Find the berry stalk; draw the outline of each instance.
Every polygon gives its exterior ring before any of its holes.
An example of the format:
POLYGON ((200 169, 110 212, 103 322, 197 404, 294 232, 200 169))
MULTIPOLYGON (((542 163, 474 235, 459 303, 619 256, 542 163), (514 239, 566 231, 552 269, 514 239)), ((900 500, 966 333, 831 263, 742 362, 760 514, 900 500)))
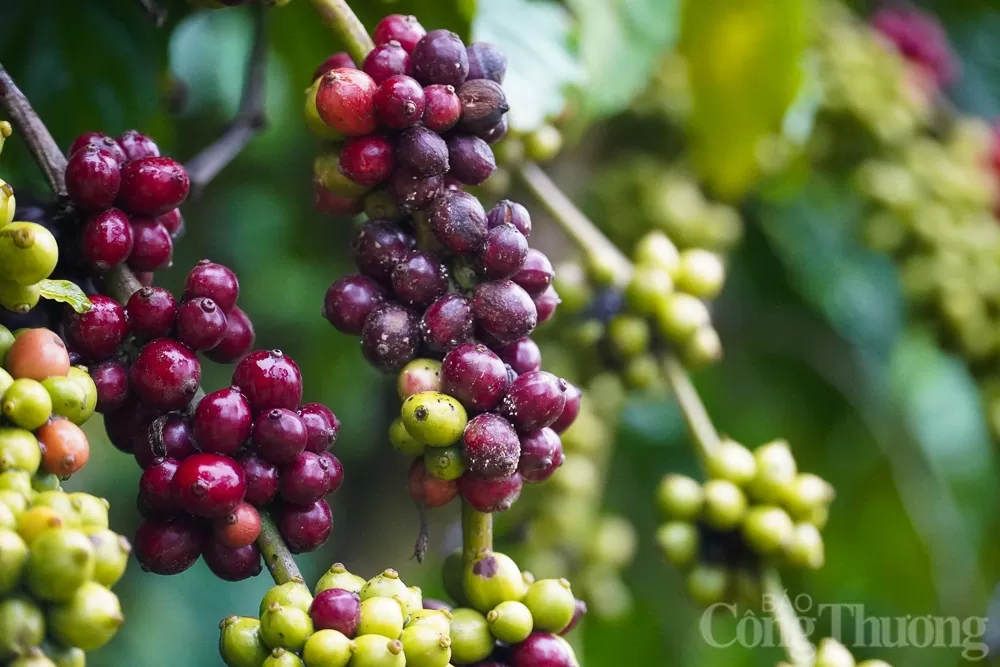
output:
POLYGON ((465 564, 471 563, 483 549, 492 550, 493 546, 493 518, 491 513, 483 513, 476 510, 463 500, 462 509, 463 557, 465 564))
POLYGON ((261 512, 261 530, 257 543, 263 557, 264 562, 276 584, 283 584, 294 580, 303 581, 302 576, 274 521, 268 512, 261 512))
POLYGON ((345 0, 311 0, 311 4, 324 21, 334 30, 338 37, 344 44, 347 51, 356 63, 362 63, 375 45, 364 26, 351 9, 345 0))
POLYGON ((665 376, 680 405, 682 413, 692 433, 703 464, 719 448, 721 440, 698 394, 682 364, 672 355, 666 355, 662 363, 665 376))
POLYGON ((790 661, 794 667, 809 667, 812 663, 810 658, 815 652, 811 644, 803 631, 795 610, 780 579, 778 572, 773 567, 765 569, 762 574, 763 594, 772 600, 773 608, 772 612, 778 624, 785 649, 790 661))

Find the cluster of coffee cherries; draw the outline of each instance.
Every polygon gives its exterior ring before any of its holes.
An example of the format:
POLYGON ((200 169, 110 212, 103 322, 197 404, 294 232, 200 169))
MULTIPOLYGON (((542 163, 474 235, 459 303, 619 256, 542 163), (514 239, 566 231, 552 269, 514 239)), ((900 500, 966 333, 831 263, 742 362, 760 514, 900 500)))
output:
POLYGON ((41 299, 41 281, 48 278, 55 269, 59 259, 59 248, 55 237, 49 229, 35 222, 27 221, 15 221, 16 203, 13 188, 0 179, 0 308, 19 314, 29 312, 41 299))
MULTIPOLYGON (((891 667, 890 663, 877 659, 871 659, 858 662, 845 646, 833 638, 824 638, 816 648, 816 653, 813 663, 814 667, 891 667)), ((786 663, 779 663, 778 667, 791 667, 786 663)))
POLYGON ((915 7, 906 5, 889 5, 881 8, 872 15, 870 21, 872 27, 881 35, 888 39, 904 58, 920 70, 936 88, 942 88, 955 82, 960 72, 960 64, 957 56, 952 49, 944 29, 935 17, 915 7))
POLYGON ((99 274, 126 263, 146 283, 150 282, 152 272, 169 267, 172 261, 174 236, 181 231, 183 221, 178 208, 188 196, 189 180, 184 166, 169 157, 161 156, 155 140, 135 130, 128 130, 116 139, 99 132, 89 132, 77 137, 70 147, 65 175, 66 186, 71 200, 79 213, 76 246, 89 268, 99 274))
POLYGON ((667 474, 658 491, 658 503, 666 521, 657 531, 657 541, 668 561, 687 572, 688 592, 697 603, 709 605, 729 598, 755 605, 760 601, 757 585, 759 568, 764 564, 791 567, 818 569, 824 564, 824 548, 820 530, 826 522, 834 491, 827 482, 812 473, 800 473, 788 443, 780 440, 761 445, 752 451, 732 440, 724 440, 706 460, 709 479, 703 484, 683 475, 667 474))
POLYGON ((80 470, 89 460, 90 448, 87 436, 80 427, 94 413, 98 391, 85 368, 71 366, 69 354, 62 340, 49 329, 25 329, 12 332, 0 324, 0 471, 20 470, 27 476, 40 471, 63 479, 80 470))
POLYGON ((483 184, 496 170, 496 161, 490 145, 506 135, 508 105, 501 85, 506 72, 507 59, 494 45, 479 42, 466 46, 458 35, 445 29, 426 32, 415 17, 395 14, 381 19, 374 31, 375 48, 368 54, 359 70, 345 53, 334 54, 318 67, 307 94, 305 113, 308 125, 323 138, 339 144, 317 159, 314 166, 317 206, 334 213, 358 212, 366 207, 373 217, 385 217, 384 208, 409 214, 425 208, 446 189, 483 184))

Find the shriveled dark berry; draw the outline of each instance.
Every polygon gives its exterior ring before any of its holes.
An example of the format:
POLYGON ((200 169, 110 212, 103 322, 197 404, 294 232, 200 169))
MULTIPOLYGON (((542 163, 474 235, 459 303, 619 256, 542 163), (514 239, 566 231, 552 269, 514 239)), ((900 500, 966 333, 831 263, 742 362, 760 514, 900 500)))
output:
POLYGON ((488 144, 492 146, 502 140, 507 134, 509 130, 509 122, 506 115, 500 119, 500 121, 490 128, 476 134, 488 144))
POLYGON ((227 267, 203 258, 189 273, 186 280, 183 298, 188 300, 201 297, 212 299, 223 313, 229 313, 236 304, 239 294, 239 282, 233 271, 227 267))
POLYGON ((314 452, 302 451, 293 460, 283 467, 280 477, 279 486, 279 493, 284 500, 290 503, 298 505, 307 505, 323 497, 327 492, 329 485, 329 476, 327 472, 327 462, 314 452))
POLYGON ((464 432, 462 451, 464 459, 470 472, 485 479, 499 479, 508 477, 517 471, 520 452, 520 442, 514 427, 504 418, 492 413, 484 413, 471 418, 464 432))
POLYGON ((338 490, 343 482, 344 478, 344 469, 342 464, 338 458, 328 451, 320 452, 320 457, 325 462, 329 481, 326 493, 331 494, 338 490))
POLYGON ((447 353, 442 362, 440 374, 441 382, 441 391, 457 399, 471 412, 480 412, 490 410, 498 404, 508 386, 507 372, 503 360, 483 344, 463 344, 447 353))
POLYGON ((181 573, 191 567, 200 557, 205 534, 202 524, 192 517, 181 516, 170 519, 146 519, 138 526, 133 543, 134 552, 141 568, 145 571, 163 575, 172 575, 181 573))
POLYGON ((475 253, 481 249, 487 233, 486 216, 485 211, 477 198, 463 191, 446 191, 437 197, 428 210, 431 229, 438 241, 450 251, 458 254, 475 253))
POLYGON ((520 433, 527 433, 539 430, 552 424, 558 419, 565 407, 566 398, 565 393, 568 383, 552 374, 545 371, 532 371, 518 377, 510 386, 500 404, 500 413, 510 421, 520 433))
POLYGON ((386 44, 391 41, 398 41, 407 52, 412 52, 416 45, 427 32, 414 15, 390 14, 380 20, 373 32, 373 39, 376 45, 386 44))
POLYGON ((233 582, 242 581, 258 575, 262 572, 262 565, 261 554, 256 544, 252 544, 236 548, 232 548, 214 540, 208 540, 203 551, 203 556, 206 564, 213 573, 222 580, 233 582))
POLYGON ((511 224, 503 224, 490 229, 487 235, 481 255, 482 266, 485 277, 492 280, 509 278, 521 270, 525 262, 529 248, 527 240, 521 232, 511 224))
POLYGON ((387 184, 387 189, 396 205, 405 213, 411 213, 423 209, 433 202, 444 189, 444 180, 443 176, 419 177, 404 169, 398 168, 390 178, 387 184))
POLYGON ((133 245, 132 228, 126 215, 117 209, 111 208, 91 216, 82 230, 80 249, 84 258, 93 269, 99 272, 106 271, 125 262, 131 253, 133 245))
POLYGON ((392 282, 393 292, 400 301, 410 306, 426 306, 448 291, 448 273, 444 265, 432 254, 417 250, 411 252, 404 260, 397 265, 392 274, 392 282))
POLYGON ((414 77, 423 85, 438 84, 451 85, 457 88, 465 81, 469 71, 469 63, 465 45, 456 33, 446 30, 440 29, 431 31, 421 38, 411 52, 411 65, 414 77))
POLYGON ((426 108, 425 91, 416 80, 404 74, 399 74, 388 78, 381 82, 374 96, 374 101, 376 116, 380 123, 394 129, 402 129, 413 126, 423 118, 426 108))
POLYGON ((102 414, 113 412, 123 406, 129 394, 128 369, 124 362, 117 360, 110 360, 89 366, 89 373, 97 389, 97 403, 96 410, 102 414))
POLYGON ((110 358, 116 354, 128 334, 128 324, 124 309, 114 299, 101 295, 90 295, 92 309, 85 313, 78 313, 68 308, 64 325, 64 330, 70 347, 84 356, 88 360, 99 361, 110 358))
POLYGON ((505 77, 507 65, 507 57, 496 45, 486 42, 475 42, 467 47, 467 53, 469 64, 468 80, 489 80, 498 84, 502 84, 505 77))
POLYGON ((471 473, 467 473, 458 480, 459 491, 463 499, 476 510, 482 512, 502 512, 508 510, 519 497, 522 489, 522 482, 520 475, 516 473, 506 478, 495 480, 488 480, 471 473))
POLYGON ((146 507, 166 515, 172 514, 179 508, 179 504, 174 483, 174 479, 180 464, 176 459, 160 458, 153 461, 151 465, 144 469, 139 481, 139 496, 146 507))
POLYGON ((392 272, 399 263, 403 261, 410 251, 411 241, 395 224, 385 221, 370 221, 361 228, 353 242, 353 248, 355 261, 361 273, 371 277, 385 284, 390 284, 392 272))
POLYGON ((279 476, 279 471, 276 465, 265 459, 256 453, 248 452, 240 455, 238 461, 243 469, 246 481, 245 501, 256 506, 262 506, 271 502, 278 492, 279 476))
POLYGON ((237 361, 247 354, 251 349, 255 340, 255 332, 252 322, 245 312, 235 305, 226 316, 227 325, 226 330, 220 342, 213 348, 204 353, 211 360, 217 363, 231 363, 237 361))
POLYGON ((474 321, 470 299, 456 293, 450 293, 439 298, 426 309, 421 319, 420 327, 424 342, 433 352, 444 353, 471 340, 474 334, 474 321))
POLYGON ((489 228, 496 227, 505 224, 513 224, 525 237, 529 237, 532 229, 530 215, 525 207, 519 203, 504 199, 497 203, 489 212, 487 216, 489 228))
POLYGON ((400 134, 397 146, 397 154, 400 164, 412 174, 421 177, 427 177, 442 174, 449 170, 449 153, 447 144, 441 136, 423 126, 414 126, 400 134))
POLYGON ((520 286, 509 280, 483 282, 476 288, 472 305, 474 317, 478 328, 493 339, 502 344, 529 335, 537 324, 537 311, 530 297, 520 286))
POLYGON ((331 449, 337 440, 341 426, 340 421, 332 411, 327 406, 317 403, 311 403, 300 406, 297 413, 305 425, 307 432, 307 439, 306 450, 317 453, 331 449))
POLYGON ((173 328, 177 313, 177 303, 171 292, 161 287, 144 287, 132 294, 127 303, 125 309, 128 316, 128 326, 132 333, 138 337, 150 339, 167 336, 173 328))
POLYGON ((213 518, 224 517, 243 501, 246 490, 246 482, 242 467, 234 460, 226 456, 209 453, 198 453, 189 457, 182 462, 173 480, 179 504, 182 509, 197 516, 213 518))
MULTIPOLYGON (((128 159, 121 146, 115 139, 101 132, 89 132, 81 135, 75 139, 66 155, 69 158, 79 151, 91 146, 109 153, 113 156, 116 162, 120 165, 127 161, 128 159)), ((24 219, 20 215, 18 219, 24 219)))
POLYGON ((75 203, 83 209, 91 210, 107 208, 113 204, 119 193, 122 177, 118 162, 111 153, 93 146, 89 146, 73 154, 67 164, 65 175, 67 191, 75 203))
POLYGON ((328 57, 316 67, 311 80, 315 80, 331 70, 341 68, 358 69, 350 55, 345 52, 335 52, 328 57))
POLYGON ((547 321, 554 315, 561 300, 554 287, 550 286, 533 298, 537 314, 537 323, 540 324, 547 321))
POLYGON ((552 430, 558 434, 564 432, 575 420, 579 413, 581 408, 582 392, 576 385, 568 383, 564 392, 565 398, 565 405, 563 410, 558 418, 551 426, 552 430))
POLYGON ((161 157, 145 157, 126 163, 121 170, 121 186, 118 197, 121 207, 131 214, 150 216, 158 216, 178 207, 186 199, 189 189, 189 178, 183 166, 171 158, 161 157))
POLYGON ((495 349, 496 354, 519 375, 540 369, 542 361, 541 352, 537 344, 529 337, 523 337, 495 349))
POLYGON ((329 71, 323 75, 316 93, 316 108, 320 117, 326 125, 346 136, 362 136, 375 132, 376 124, 374 104, 374 95, 377 89, 375 81, 363 71, 349 68, 337 68, 329 71))
POLYGON ((337 330, 350 335, 360 335, 366 318, 377 307, 385 302, 385 291, 374 279, 361 275, 349 275, 334 281, 327 290, 324 300, 323 315, 337 330))
POLYGON ((308 432, 302 419, 293 411, 285 408, 273 408, 257 417, 253 425, 252 436, 257 452, 266 459, 274 463, 281 465, 290 463, 305 449, 308 439, 308 432))
POLYGON ((219 343, 225 333, 227 324, 225 315, 212 299, 203 297, 198 297, 184 302, 178 307, 176 325, 177 339, 188 347, 195 351, 210 349, 219 343))
POLYGON ((298 405, 302 396, 302 377, 298 366, 292 359, 278 350, 265 351, 261 350, 249 354, 240 361, 233 373, 233 383, 246 397, 256 414, 274 408, 283 408, 294 410, 298 405))
POLYGON ((356 635, 361 616, 361 601, 358 593, 337 588, 333 588, 322 591, 316 595, 310 607, 309 612, 316 630, 330 629, 335 630, 352 639, 356 635))
POLYGON ((452 501, 458 495, 458 484, 456 480, 443 480, 428 473, 423 458, 416 458, 411 465, 408 476, 408 491, 415 504, 431 509, 443 506, 452 501))
POLYGON ((137 160, 148 157, 157 157, 161 155, 158 146, 155 141, 148 136, 141 133, 137 130, 132 129, 124 132, 118 137, 117 141, 128 161, 137 160))
POLYGON ((155 271, 169 266, 172 262, 173 244, 170 234, 163 225, 154 218, 132 218, 133 249, 127 261, 129 267, 137 271, 155 271))
POLYGON ((199 362, 193 352, 178 342, 164 337, 149 342, 141 349, 130 370, 130 385, 135 394, 147 405, 164 411, 178 410, 186 406, 196 393, 201 380, 201 370, 199 362))
POLYGON ((343 145, 340 156, 340 168, 343 174, 353 182, 363 186, 370 187, 380 184, 391 175, 395 167, 395 156, 392 144, 385 136, 374 134, 348 139, 343 145))
POLYGON ((483 139, 475 135, 457 134, 449 137, 447 141, 449 156, 449 174, 464 184, 469 185, 479 185, 485 182, 493 173, 496 169, 495 157, 491 148, 483 139))
POLYGON ((550 428, 543 428, 537 431, 523 435, 520 440, 521 450, 518 471, 525 483, 536 483, 546 480, 562 465, 564 457, 561 440, 555 431, 550 428))
POLYGON ((398 305, 386 304, 376 309, 368 316, 363 327, 361 345, 364 356, 374 367, 385 372, 397 371, 414 358, 419 350, 421 338, 418 319, 412 311, 398 305))
POLYGON ((410 55, 398 42, 393 40, 377 46, 369 52, 361 68, 378 84, 393 76, 400 75, 408 75, 410 68, 410 55))
POLYGON ((278 522, 279 531, 292 553, 302 553, 312 551, 324 543, 332 531, 333 524, 332 513, 329 506, 325 500, 320 499, 310 505, 303 507, 292 505, 283 505, 278 513, 278 522))
POLYGON ((188 418, 178 413, 172 413, 158 418, 149 426, 147 437, 136 441, 133 453, 139 466, 144 469, 148 468, 157 458, 165 458, 181 461, 197 452, 194 440, 193 430, 188 418))
POLYGON ((477 135, 487 132, 495 127, 510 108, 500 84, 488 79, 467 80, 457 91, 462 105, 462 112, 459 124, 460 129, 477 135))
POLYGON ((192 422, 195 440, 202 451, 231 455, 239 451, 250 437, 253 424, 252 414, 249 403, 239 390, 230 387, 218 390, 207 395, 198 403, 192 422))
POLYGON ((532 296, 539 295, 551 285, 554 277, 554 268, 546 255, 535 248, 530 248, 522 268, 512 279, 532 296))

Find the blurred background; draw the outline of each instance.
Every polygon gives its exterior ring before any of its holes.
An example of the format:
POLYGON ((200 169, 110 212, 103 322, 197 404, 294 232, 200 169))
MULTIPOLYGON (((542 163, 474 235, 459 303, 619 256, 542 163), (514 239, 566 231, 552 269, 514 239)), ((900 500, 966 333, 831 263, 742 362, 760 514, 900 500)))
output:
MULTIPOLYGON (((991 424, 1000 295, 992 120, 1000 115, 1000 11, 991 0, 942 0, 918 3, 940 20, 953 53, 914 48, 915 67, 866 25, 875 3, 832 4, 810 0, 664 0, 362 0, 351 3, 369 29, 387 13, 415 13, 424 25, 500 43, 511 60, 507 89, 514 129, 526 138, 546 123, 559 126, 564 150, 544 168, 625 252, 644 230, 662 228, 682 244, 730 252, 727 286, 713 313, 726 355, 694 378, 719 430, 750 446, 781 437, 790 441, 802 469, 822 474, 838 491, 825 536, 827 564, 820 572, 790 573, 785 584, 819 603, 861 604, 869 617, 984 616, 1000 571, 996 450, 991 424)), ((336 560, 367 577, 390 566, 430 595, 441 595, 439 560, 456 544, 457 504, 435 513, 428 562, 410 560, 419 520, 405 489, 407 461, 390 449, 385 431, 398 406, 392 383, 364 363, 355 339, 339 334, 321 317, 322 296, 331 280, 352 270, 349 247, 354 222, 320 215, 311 208, 311 167, 318 147, 301 120, 302 95, 317 64, 340 46, 304 0, 268 12, 267 129, 201 194, 183 207, 188 230, 162 283, 175 289, 196 260, 207 257, 235 268, 242 284, 241 306, 254 318, 258 348, 281 348, 305 369, 305 399, 331 405, 344 424, 336 449, 348 475, 334 501, 335 529, 325 547, 298 560, 309 582, 336 560)), ((88 129, 115 135, 133 127, 153 136, 167 155, 186 161, 214 139, 237 110, 253 28, 249 9, 202 10, 163 0, 167 22, 158 28, 137 0, 7 0, 0 26, 0 58, 63 146, 88 129)), ((683 421, 663 383, 629 390, 611 437, 610 465, 596 497, 635 528, 637 555, 622 571, 591 572, 613 600, 575 633, 585 665, 774 665, 784 657, 779 648, 709 647, 698 631, 701 610, 686 599, 683 578, 657 555, 654 491, 663 473, 698 469, 683 421)), ((144 575, 134 563, 118 586, 128 625, 91 665, 217 665, 217 621, 231 614, 253 614, 270 581, 266 574, 236 585, 217 580, 202 563, 176 578, 144 575)), ((113 529, 130 536, 139 520, 135 507, 136 465, 109 445, 95 419, 91 464, 68 485, 111 499, 113 529)), ((501 173, 487 198, 504 194, 525 203, 535 218, 536 242, 554 259, 571 260, 577 254, 531 198, 501 173)), ((964 664, 959 648, 857 647, 855 655, 912 667, 964 664)), ((0 174, 22 194, 49 195, 23 144, 15 138, 3 153, 0 174)), ((225 386, 231 369, 207 364, 205 387, 225 386)), ((499 546, 516 549, 517 521, 508 521, 499 546)), ((736 618, 719 618, 717 636, 732 636, 736 618)), ((814 640, 830 634, 830 618, 818 616, 814 640)), ((936 35, 916 31, 918 46, 936 35)))

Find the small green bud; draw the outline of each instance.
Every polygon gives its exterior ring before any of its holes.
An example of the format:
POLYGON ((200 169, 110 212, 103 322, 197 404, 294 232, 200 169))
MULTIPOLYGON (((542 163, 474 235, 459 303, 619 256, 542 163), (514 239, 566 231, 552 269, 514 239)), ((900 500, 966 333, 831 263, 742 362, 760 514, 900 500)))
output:
POLYGON ((709 299, 716 297, 721 290, 725 280, 725 267, 721 258, 716 254, 706 250, 693 248, 687 249, 680 253, 680 265, 676 277, 677 285, 679 290, 700 298, 709 299))
POLYGON ((544 124, 523 137, 525 155, 531 160, 538 162, 547 162, 555 158, 561 150, 563 141, 561 132, 551 124, 544 124))
POLYGON ((644 319, 633 315, 621 314, 612 318, 607 329, 607 336, 616 354, 622 358, 629 359, 643 353, 649 348, 651 335, 649 323, 644 319))
POLYGON ((809 473, 799 473, 786 491, 782 500, 794 518, 806 520, 818 510, 824 510, 834 498, 834 489, 830 484, 815 474, 809 473))
POLYGON ((692 478, 676 474, 668 474, 662 479, 657 492, 657 499, 660 510, 666 517, 681 520, 692 520, 698 517, 701 513, 704 502, 704 491, 702 485, 692 478))
POLYGON ((732 440, 724 439, 718 448, 708 459, 707 464, 708 472, 711 477, 728 480, 739 486, 745 486, 753 480, 756 474, 756 461, 752 452, 741 444, 732 440))
POLYGON ((232 616, 223 620, 220 624, 220 633, 219 648, 220 654, 227 667, 261 667, 269 653, 260 636, 260 620, 255 618, 232 616))
POLYGON ((716 329, 709 324, 698 328, 691 337, 683 343, 682 355, 685 366, 696 370, 707 366, 720 360, 723 355, 722 342, 716 329))
POLYGON ((742 521, 747 508, 747 499, 743 492, 734 484, 726 480, 714 479, 704 483, 704 507, 703 514, 707 523, 718 530, 726 530, 734 528, 742 521))
POLYGON ((698 298, 685 293, 674 293, 663 299, 655 313, 656 320, 661 334, 672 341, 683 342, 688 340, 696 333, 698 329, 710 325, 711 320, 709 311, 706 305, 698 298))
POLYGON ((680 267, 680 254, 675 244, 661 231, 657 230, 648 233, 639 240, 633 251, 633 260, 636 265, 658 266, 667 270, 672 277, 677 277, 680 267))
POLYGON ((485 659, 492 653, 494 645, 494 638, 490 631, 486 616, 472 609, 466 608, 458 608, 453 610, 453 616, 450 633, 452 657, 455 664, 473 664, 485 659))
POLYGON ((790 544, 794 534, 794 525, 786 511, 778 507, 765 505, 755 505, 748 510, 743 520, 742 532, 750 547, 763 556, 770 556, 777 553, 790 544))
POLYGON ((688 592, 693 601, 700 605, 707 606, 717 603, 724 599, 729 582, 729 576, 727 571, 721 567, 704 564, 698 564, 688 573, 687 584, 688 592))
POLYGON ((664 305, 674 290, 674 284, 669 272, 666 268, 653 265, 637 265, 625 291, 625 298, 631 310, 642 315, 653 315, 664 305))
POLYGON ((825 561, 825 552, 823 540, 818 528, 810 523, 800 523, 795 525, 793 536, 790 541, 785 547, 785 554, 788 564, 792 566, 813 569, 820 569, 825 561))
POLYGON ((468 420, 466 410, 457 399, 439 392, 428 391, 414 394, 404 400, 401 411, 401 418, 406 429, 414 438, 430 447, 448 447, 458 442, 461 438, 468 420))
POLYGON ((603 564, 615 568, 623 568, 633 561, 637 547, 637 538, 634 525, 628 520, 618 516, 609 515, 601 518, 589 547, 590 558, 593 562, 603 564))
POLYGON ((788 497, 795 482, 797 474, 797 468, 795 460, 788 443, 783 440, 777 440, 757 447, 754 454, 757 464, 757 473, 750 487, 750 493, 758 502, 777 503, 788 497))
POLYGON ((492 635, 500 641, 511 644, 515 644, 525 640, 531 634, 534 622, 531 612, 524 603, 516 601, 507 601, 501 603, 488 613, 486 617, 492 635))
POLYGON ((656 532, 656 540, 667 560, 676 567, 685 568, 693 562, 698 552, 700 540, 697 528, 694 524, 684 521, 674 520, 661 525, 656 532))

